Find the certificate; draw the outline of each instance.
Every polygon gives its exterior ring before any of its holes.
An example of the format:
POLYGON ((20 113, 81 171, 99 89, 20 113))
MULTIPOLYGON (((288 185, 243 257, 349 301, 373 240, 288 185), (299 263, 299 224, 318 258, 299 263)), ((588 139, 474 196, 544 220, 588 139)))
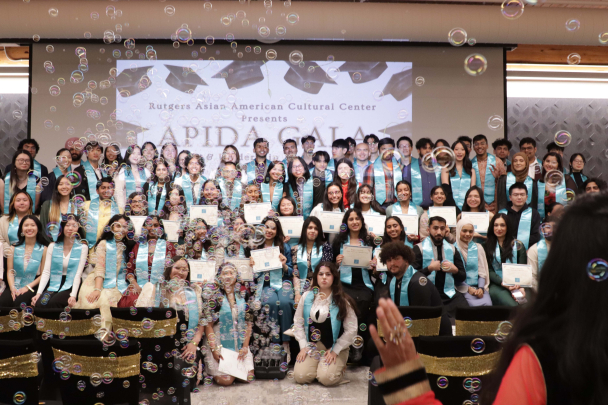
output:
MULTIPOLYGON (((246 365, 249 361, 239 361, 238 358, 239 353, 235 351, 227 349, 223 347, 221 349, 221 354, 222 358, 219 363, 218 367, 218 371, 222 374, 226 375, 227 374, 242 380, 247 381, 248 372, 247 371, 246 365)), ((252 356, 249 352, 247 356, 252 356)))
POLYGON ((251 251, 251 258, 253 258, 255 265, 254 263, 253 271, 256 273, 269 271, 278 269, 282 269, 282 264, 279 258, 280 252, 279 247, 274 246, 269 248, 254 250, 251 251))
POLYGON ((419 219, 418 215, 414 214, 393 214, 393 216, 400 218, 403 224, 405 233, 412 235, 418 235, 419 219))
POLYGON ((372 214, 363 214, 364 220, 369 233, 373 233, 377 236, 381 236, 384 234, 385 224, 386 217, 384 215, 372 214))
POLYGON ((372 258, 372 252, 373 248, 366 246, 353 246, 345 244, 343 247, 343 256, 342 265, 347 266, 363 268, 367 268, 372 258))
POLYGON ((190 209, 190 219, 197 219, 199 218, 204 219, 209 226, 216 226, 218 219, 218 207, 215 205, 192 205, 190 209))
POLYGON ((301 236, 302 227, 304 222, 303 216, 286 216, 282 217, 280 216, 276 218, 278 218, 281 224, 282 229, 284 235, 293 238, 300 238, 301 236))
POLYGON ((224 262, 233 264, 236 268, 240 276, 243 281, 253 281, 254 279, 252 270, 250 266, 250 259, 232 258, 225 258, 224 262))
POLYGON ((165 233, 167 234, 167 241, 170 242, 178 242, 179 238, 179 221, 176 221, 162 220, 164 229, 165 229, 165 233))
POLYGON ((269 202, 265 203, 253 203, 244 205, 244 214, 245 220, 247 224, 259 224, 262 222, 263 218, 267 217, 269 213, 272 209, 272 204, 269 202))
POLYGON ((488 229, 490 217, 489 219, 489 212, 462 212, 461 219, 468 219, 472 222, 474 227, 474 231, 481 234, 486 234, 488 229))
POLYGON ((450 206, 452 207, 429 207, 428 214, 429 219, 435 216, 441 217, 445 219, 448 227, 455 227, 457 223, 456 218, 456 207, 450 206))
POLYGON ((190 268, 190 278, 191 282, 209 282, 214 280, 216 275, 216 264, 215 260, 188 260, 190 268))
POLYGON ((521 287, 532 287, 532 269, 530 265, 502 263, 503 281, 503 286, 512 286, 517 285, 521 287))
POLYGON ((336 212, 322 211, 319 215, 319 219, 322 225, 324 233, 336 233, 334 234, 340 233, 340 228, 343 222, 342 221, 344 214, 343 212, 336 212))
POLYGON ((137 237, 141 236, 141 233, 143 225, 147 217, 145 216, 131 216, 128 218, 130 218, 132 222, 134 227, 135 235, 137 237))
POLYGON ((376 271, 387 271, 388 269, 385 264, 382 264, 379 257, 381 252, 381 248, 378 248, 374 250, 374 258, 376 258, 377 262, 376 271))

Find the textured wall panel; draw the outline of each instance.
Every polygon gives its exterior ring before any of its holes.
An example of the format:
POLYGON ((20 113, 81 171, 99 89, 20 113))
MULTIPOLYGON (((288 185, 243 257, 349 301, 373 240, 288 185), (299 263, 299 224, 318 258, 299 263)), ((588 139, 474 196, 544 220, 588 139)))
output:
POLYGON ((606 179, 606 161, 608 161, 608 100, 578 99, 524 98, 507 98, 508 119, 507 134, 508 138, 514 145, 512 153, 519 151, 519 141, 526 136, 536 139, 538 148, 537 157, 541 159, 546 153, 546 145, 553 141, 555 133, 560 130, 566 130, 572 134, 572 142, 566 147, 564 157, 564 164, 568 165, 571 154, 578 152, 583 153, 587 161, 584 172, 586 175, 606 179))
POLYGON ((0 94, 0 171, 4 174, 5 167, 12 161, 13 154, 17 149, 19 142, 27 137, 28 117, 28 94, 0 94))

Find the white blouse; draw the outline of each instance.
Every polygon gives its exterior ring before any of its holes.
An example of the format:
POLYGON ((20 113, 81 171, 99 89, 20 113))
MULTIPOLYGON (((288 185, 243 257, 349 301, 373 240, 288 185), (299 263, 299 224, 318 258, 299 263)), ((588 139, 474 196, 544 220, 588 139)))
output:
MULTIPOLYGON (((55 243, 53 242, 48 245, 45 264, 38 287, 37 294, 42 294, 44 291, 50 279, 51 266, 52 262, 52 256, 55 245, 55 243)), ((78 269, 72 284, 72 290, 70 294, 71 297, 77 297, 78 292, 81 281, 83 271, 89 251, 88 246, 83 245, 81 249, 81 254, 78 269)), ((67 256, 62 252, 63 257, 62 276, 67 276, 67 271, 72 249, 67 254, 67 256)))
MULTIPOLYGON (((357 317, 352 307, 347 302, 347 313, 346 317, 342 323, 343 329, 343 334, 337 339, 332 348, 332 351, 337 354, 351 345, 357 333, 357 317)), ((308 343, 304 323, 303 313, 304 303, 307 296, 313 292, 307 291, 302 296, 298 305, 294 318, 294 334, 299 344, 301 349, 306 348, 308 343)), ((315 323, 322 323, 326 321, 330 311, 329 307, 334 297, 330 294, 327 299, 322 299, 318 293, 311 307, 310 314, 307 314, 315 323)))
MULTIPOLYGON (((115 181, 115 192, 114 194, 118 207, 125 207, 128 196, 126 194, 126 189, 125 170, 123 167, 113 181, 115 181)), ((141 188, 143 193, 143 185, 151 175, 148 169, 144 168, 144 172, 145 178, 141 178, 139 170, 132 170, 133 176, 137 187, 141 188)))

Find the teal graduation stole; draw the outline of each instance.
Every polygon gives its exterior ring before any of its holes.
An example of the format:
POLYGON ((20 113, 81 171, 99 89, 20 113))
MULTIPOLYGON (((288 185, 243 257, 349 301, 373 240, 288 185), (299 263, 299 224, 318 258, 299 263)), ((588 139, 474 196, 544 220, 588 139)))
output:
POLYGON ((52 253, 52 258, 50 272, 50 278, 48 291, 55 292, 60 292, 68 290, 72 287, 80 262, 82 245, 80 242, 75 242, 71 250, 64 284, 61 287, 61 282, 63 270, 63 249, 64 245, 62 241, 61 243, 55 243, 52 253))
POLYGON ((513 163, 508 159, 506 159, 505 165, 508 166, 509 166, 513 163))
MULTIPOLYGON (((342 323, 338 318, 339 309, 332 298, 332 302, 330 306, 330 318, 332 331, 332 335, 333 343, 337 341, 342 323)), ((305 322, 305 328, 306 338, 309 342, 310 328, 310 318, 311 310, 315 295, 312 291, 306 293, 306 296, 304 300, 303 315, 305 322)))
POLYGON ((328 163, 327 168, 327 170, 331 170, 329 171, 335 172, 335 161, 332 157, 328 163))
MULTIPOLYGON (((502 279, 502 261, 499 242, 496 245, 494 259, 492 265, 494 269, 498 276, 502 279)), ((508 263, 517 263, 517 253, 514 249, 512 253, 512 258, 509 258, 505 261, 508 263)))
POLYGON ((269 279, 270 287, 277 292, 282 289, 282 284, 283 268, 271 270, 267 272, 261 272, 257 278, 257 283, 256 298, 260 299, 264 288, 265 274, 269 274, 269 279))
MULTIPOLYGON (((352 267, 348 266, 340 265, 339 269, 340 273, 340 278, 341 282, 349 285, 352 284, 352 267)), ((360 268, 360 269, 364 283, 368 288, 374 291, 374 287, 371 281, 368 271, 364 268, 360 268)), ((343 254, 343 248, 344 244, 350 244, 350 236, 348 236, 346 241, 340 248, 340 254, 343 254)), ((359 242, 359 246, 364 246, 360 240, 359 242)))
MULTIPOLYGON (((191 180, 189 174, 186 173, 182 175, 182 187, 185 197, 188 210, 190 209, 194 202, 194 191, 191 180)), ((203 183, 207 180, 205 176, 199 175, 202 179, 203 183)))
POLYGON ((271 162, 270 160, 266 159, 264 173, 262 173, 262 181, 258 181, 256 174, 257 162, 254 157, 254 159, 246 164, 247 182, 248 183, 257 183, 259 184, 263 182, 265 173, 268 167, 271 162))
POLYGON ((303 190, 303 195, 298 195, 298 198, 294 197, 294 191, 290 185, 289 192, 291 197, 295 199, 296 201, 300 201, 303 208, 302 211, 302 215, 306 220, 310 214, 312 210, 313 200, 313 177, 310 177, 304 185, 303 190))
POLYGON ((35 160, 34 161, 34 169, 33 169, 35 176, 37 176, 39 178, 42 176, 41 171, 41 166, 39 162, 35 160))
POLYGON ((540 274, 540 272, 546 260, 548 253, 548 247, 545 239, 543 239, 538 242, 537 246, 538 262, 538 274, 540 274))
POLYGON ((223 203, 228 206, 234 211, 239 208, 241 202, 242 196, 242 185, 241 181, 237 180, 233 181, 233 186, 232 195, 229 197, 227 193, 227 187, 226 180, 221 177, 216 179, 218 183, 222 196, 223 203))
POLYGON ((126 188, 126 194, 127 198, 133 193, 141 190, 141 184, 146 181, 145 171, 142 167, 138 167, 138 170, 140 178, 139 182, 137 182, 134 176, 133 171, 131 166, 125 166, 124 171, 125 182, 126 188))
POLYGON ((541 217, 541 219, 545 217, 545 199, 544 201, 545 193, 545 183, 540 181, 537 181, 537 194, 538 192, 537 199, 537 209, 541 217))
POLYGON ((97 178, 95 170, 89 161, 83 161, 82 164, 83 168, 84 168, 87 179, 88 186, 90 198, 91 200, 99 196, 98 195, 96 190, 97 178))
POLYGON ((261 183, 262 198, 263 202, 271 202, 272 207, 273 211, 278 212, 279 208, 279 203, 282 197, 283 191, 283 183, 277 182, 274 188, 272 199, 270 196, 270 184, 266 183, 261 183))
POLYGON ((450 178, 453 197, 457 207, 462 210, 462 206, 465 201, 466 194, 470 187, 471 179, 471 174, 466 173, 463 167, 461 177, 456 169, 455 176, 451 176, 450 178))
POLYGON ((403 211, 400 202, 397 202, 392 205, 393 209, 393 214, 402 214, 413 215, 417 215, 417 206, 414 204, 410 202, 409 207, 408 205, 408 210, 405 214, 403 211))
MULTIPOLYGON (((531 177, 527 176, 524 183, 527 188, 527 204, 531 204, 532 194, 533 187, 534 181, 531 177)), ((507 175, 506 184, 506 188, 507 200, 510 201, 509 190, 512 185, 516 182, 516 176, 510 171, 507 175)), ((544 199, 543 202, 544 205, 544 199)))
MULTIPOLYGON (((97 238, 98 227, 99 217, 99 213, 101 202, 98 196, 92 200, 91 199, 88 212, 87 225, 86 238, 89 246, 94 246, 96 242, 97 238)), ((111 216, 119 214, 119 210, 117 205, 113 198, 110 200, 111 206, 111 216)))
MULTIPOLYGON (((379 204, 383 204, 387 200, 388 196, 386 194, 386 185, 385 174, 382 162, 382 159, 376 159, 373 165, 374 177, 374 186, 376 199, 379 204)), ((399 162, 394 158, 392 158, 393 176, 393 180, 394 190, 396 190, 396 186, 398 182, 402 180, 402 173, 399 169, 399 162)))
MULTIPOLYGON (((423 259, 422 267, 424 268, 429 266, 431 262, 434 259, 433 244, 428 236, 421 244, 422 247, 423 259)), ((446 272, 445 274, 444 293, 451 298, 455 295, 455 285, 453 275, 446 272)), ((443 240, 443 259, 448 261, 454 264, 454 253, 453 246, 448 243, 447 241, 443 240)), ((436 272, 432 271, 427 278, 435 285, 436 272)))
POLYGON ((563 178, 562 181, 556 186, 555 193, 555 201, 560 204, 564 205, 564 206, 568 204, 566 193, 566 188, 565 181, 563 178))
MULTIPOLYGON (((411 158, 410 167, 411 180, 412 192, 412 199, 414 204, 418 206, 422 204, 423 200, 423 192, 421 176, 421 171, 420 163, 419 159, 411 158)), ((437 184, 440 184, 440 172, 435 172, 435 175, 437 184)))
MULTIPOLYGON (((199 323, 199 310, 197 298, 195 290, 191 288, 186 288, 184 289, 186 301, 185 305, 187 306, 188 310, 188 330, 195 330, 199 323)), ((158 301, 155 306, 159 306, 158 301)), ((157 295, 157 299, 161 298, 157 295)))
MULTIPOLYGON (((496 157, 488 152, 486 166, 484 176, 485 176, 484 191, 484 198, 485 202, 489 204, 493 202, 495 197, 495 182, 494 177, 490 171, 490 167, 496 165, 496 157)), ((473 167, 476 174, 476 178, 481 179, 478 162, 477 155, 472 160, 473 167)))
POLYGON ((14 282, 15 288, 18 289, 24 287, 34 281, 38 272, 45 246, 36 243, 33 249, 30 260, 28 263, 27 268, 24 267, 25 259, 25 243, 24 243, 14 248, 14 261, 13 266, 15 271, 14 282))
MULTIPOLYGON (((49 231, 51 235, 53 242, 56 242, 58 238, 60 231, 60 226, 52 226, 49 231)), ((71 213, 75 215, 75 211, 72 205, 72 204, 71 200, 68 205, 68 208, 66 216, 71 213)), ((50 200, 49 209, 49 215, 52 210, 52 204, 53 206, 52 200, 50 200)), ((60 218, 59 223, 61 223, 64 217, 64 216, 60 211, 60 218)))
POLYGON ((17 242, 19 238, 18 234, 18 230, 20 222, 18 217, 16 214, 14 218, 9 224, 8 233, 9 240, 9 244, 12 245, 17 242))
POLYGON ((147 194, 148 208, 150 215, 160 215, 160 212, 164 210, 166 199, 166 189, 165 185, 159 187, 158 183, 150 183, 147 194), (157 205, 157 196, 160 191, 160 199, 157 205), (154 208, 151 211, 150 208, 154 208))
POLYGON ((55 175, 55 179, 58 179, 61 175, 62 177, 63 173, 59 167, 55 167, 53 170, 53 172, 55 175))
POLYGON ((235 289, 234 294, 237 313, 237 318, 235 319, 227 296, 223 296, 222 303, 219 313, 219 322, 221 341, 222 346, 230 350, 239 351, 243 344, 245 333, 243 333, 246 329, 245 314, 246 306, 244 298, 235 289))
MULTIPOLYGON (((523 212, 520 217, 517 235, 517 239, 522 242, 527 250, 529 246, 529 241, 531 228, 532 208, 528 207, 523 212)), ((503 209, 498 212, 500 213, 507 214, 507 209, 503 209)))
POLYGON ((140 287, 144 285, 148 282, 157 283, 162 275, 165 267, 166 249, 166 240, 162 239, 157 239, 155 248, 154 250, 152 266, 150 272, 148 269, 148 241, 138 244, 138 253, 136 259, 136 275, 140 287))
MULTIPOLYGON (((12 189, 10 181, 10 172, 6 174, 5 179, 4 204, 4 213, 8 214, 9 210, 10 200, 12 196, 12 189)), ((28 194, 31 198, 34 205, 36 202, 36 177, 28 174, 28 178, 26 190, 28 194)))
MULTIPOLYGON (((401 284, 400 301, 399 306, 409 306, 408 289, 409 284, 412 277, 416 270, 410 265, 407 269, 402 278, 401 284)), ((393 277, 389 285, 390 289, 390 295, 392 300, 395 301, 396 279, 398 278, 393 277)))
MULTIPOLYGON (((476 242, 470 241, 468 246, 467 255, 467 260, 464 264, 466 272, 466 284, 470 286, 477 286, 479 277, 478 268, 478 248, 476 242)), ((461 253, 461 257, 463 257, 461 250, 458 244, 455 244, 456 249, 461 253)))
MULTIPOLYGON (((297 252, 297 268, 299 273, 299 277, 301 281, 300 288, 300 294, 302 293, 304 286, 305 280, 307 279, 308 271, 308 254, 306 248, 299 245, 297 252)), ((311 268, 313 271, 320 262, 322 258, 322 248, 317 248, 317 246, 313 246, 311 253, 311 268)))
POLYGON ((126 280, 126 264, 124 260, 121 260, 120 267, 116 268, 117 264, 117 245, 115 239, 110 241, 106 241, 106 253, 105 257, 106 261, 106 268, 103 286, 104 289, 111 289, 117 287, 120 292, 124 293, 128 286, 126 280))

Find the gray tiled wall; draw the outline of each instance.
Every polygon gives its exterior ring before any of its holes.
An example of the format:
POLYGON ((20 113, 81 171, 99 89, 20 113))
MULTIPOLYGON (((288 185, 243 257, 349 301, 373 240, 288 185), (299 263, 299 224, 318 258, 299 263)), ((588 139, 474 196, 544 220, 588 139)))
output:
POLYGON ((0 170, 4 176, 4 168, 10 163, 20 141, 27 137, 28 119, 28 94, 1 94, 0 88, 0 170))

